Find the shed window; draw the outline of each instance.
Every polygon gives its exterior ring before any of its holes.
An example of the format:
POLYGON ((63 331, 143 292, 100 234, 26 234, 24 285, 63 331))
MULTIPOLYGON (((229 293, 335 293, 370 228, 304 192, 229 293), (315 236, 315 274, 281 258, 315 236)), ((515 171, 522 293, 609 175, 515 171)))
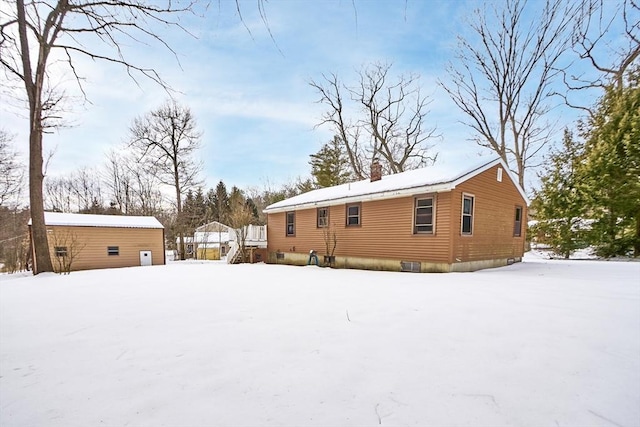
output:
POLYGON ((471 235, 473 230, 473 224, 474 202, 474 197, 470 195, 463 195, 462 216, 462 222, 461 231, 463 235, 471 235))
POLYGON ((329 209, 326 207, 322 208, 318 208, 317 211, 317 227, 319 228, 323 228, 328 226, 329 214, 329 209))
POLYGON ((67 256, 67 247, 57 246, 59 247, 55 247, 55 256, 58 257, 63 257, 67 256))
POLYGON ((434 198, 432 197, 415 198, 415 205, 414 234, 421 233, 428 234, 432 234, 434 230, 434 213, 433 209, 434 205, 434 198))
POLYGON ((119 254, 119 247, 117 246, 108 246, 107 248, 107 252, 108 256, 118 256, 119 254))
POLYGON ((520 206, 516 206, 515 209, 514 230, 514 236, 516 237, 520 237, 521 235, 522 221, 522 207, 520 206))
POLYGON ((287 212, 286 215, 286 236, 295 236, 295 212, 287 212))
POLYGON ((347 205, 346 220, 346 226, 359 226, 361 223, 361 204, 355 204, 353 205, 347 205))

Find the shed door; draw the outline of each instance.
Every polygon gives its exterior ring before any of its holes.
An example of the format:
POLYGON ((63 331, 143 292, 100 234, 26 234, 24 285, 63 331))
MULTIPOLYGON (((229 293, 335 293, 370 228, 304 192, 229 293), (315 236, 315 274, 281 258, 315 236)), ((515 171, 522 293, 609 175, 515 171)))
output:
POLYGON ((152 264, 152 252, 150 251, 140 251, 140 265, 143 266, 151 266, 152 264))

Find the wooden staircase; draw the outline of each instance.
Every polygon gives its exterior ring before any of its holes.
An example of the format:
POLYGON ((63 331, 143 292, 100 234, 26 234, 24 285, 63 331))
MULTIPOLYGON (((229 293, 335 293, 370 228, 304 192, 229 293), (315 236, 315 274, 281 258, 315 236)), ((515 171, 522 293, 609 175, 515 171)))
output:
POLYGON ((227 263, 230 264, 237 264, 241 263, 242 259, 241 258, 241 252, 236 244, 235 244, 230 247, 229 253, 228 251, 227 256, 227 263))

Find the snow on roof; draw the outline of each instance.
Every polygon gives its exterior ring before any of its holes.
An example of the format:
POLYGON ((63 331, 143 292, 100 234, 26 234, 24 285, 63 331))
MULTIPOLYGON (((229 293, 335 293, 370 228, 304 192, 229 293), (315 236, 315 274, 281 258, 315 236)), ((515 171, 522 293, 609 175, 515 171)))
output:
MULTIPOLYGON (((97 227, 132 228, 147 228, 160 229, 164 228, 160 222, 155 217, 149 216, 133 216, 111 215, 80 214, 49 212, 45 212, 45 224, 49 226, 74 226, 97 227)), ((30 218, 28 225, 33 224, 30 218)))
POLYGON ((424 168, 383 176, 381 180, 372 182, 368 179, 356 182, 314 190, 270 205, 263 212, 272 213, 294 209, 309 208, 320 204, 325 205, 334 205, 346 203, 393 198, 421 192, 435 192, 450 191, 457 185, 486 170, 496 165, 501 164, 503 168, 526 201, 526 195, 511 174, 505 163, 499 158, 493 158, 489 161, 485 158, 482 162, 472 167, 454 167, 438 164, 424 168))
POLYGON ((227 231, 231 229, 231 227, 220 222, 216 221, 211 222, 200 226, 195 229, 196 232, 218 232, 216 231, 223 229, 221 230, 227 231))

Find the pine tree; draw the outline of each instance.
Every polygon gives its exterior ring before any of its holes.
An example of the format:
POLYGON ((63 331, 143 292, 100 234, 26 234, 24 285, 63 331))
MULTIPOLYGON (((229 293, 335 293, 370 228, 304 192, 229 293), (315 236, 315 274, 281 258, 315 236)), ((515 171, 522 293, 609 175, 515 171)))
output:
POLYGON ((610 87, 599 103, 596 114, 590 119, 586 132, 585 160, 582 173, 589 204, 592 208, 591 216, 595 220, 589 240, 598 248, 598 253, 603 256, 626 255, 632 247, 636 257, 640 255, 640 78, 640 69, 636 68, 628 79, 629 84, 623 87, 610 87))
POLYGON ((222 223, 226 223, 229 212, 230 211, 229 198, 226 187, 222 180, 216 185, 215 194, 213 198, 210 202, 211 206, 212 214, 212 220, 217 221, 222 223))
POLYGON ((182 211, 179 220, 183 230, 186 235, 192 235, 195 227, 193 225, 194 221, 194 217, 196 214, 195 198, 192 190, 189 189, 182 203, 182 211))
POLYGON ((215 191, 212 187, 207 193, 205 197, 205 223, 208 223, 217 219, 214 217, 216 211, 215 207, 216 195, 215 191))
POLYGON ((349 161, 346 155, 338 137, 336 136, 328 143, 324 144, 320 150, 315 154, 310 155, 311 159, 309 162, 312 168, 311 173, 317 187, 329 187, 346 183, 352 180, 351 173, 349 167, 349 161))
POLYGON ((536 192, 532 207, 536 212, 539 221, 532 232, 544 234, 544 242, 550 245, 554 252, 567 258, 577 249, 585 248, 587 244, 584 239, 584 229, 585 223, 583 215, 585 211, 584 199, 580 188, 578 172, 580 161, 582 157, 582 144, 575 141, 571 132, 565 128, 562 146, 557 150, 552 152, 547 159, 547 173, 541 177, 541 189, 536 192))

